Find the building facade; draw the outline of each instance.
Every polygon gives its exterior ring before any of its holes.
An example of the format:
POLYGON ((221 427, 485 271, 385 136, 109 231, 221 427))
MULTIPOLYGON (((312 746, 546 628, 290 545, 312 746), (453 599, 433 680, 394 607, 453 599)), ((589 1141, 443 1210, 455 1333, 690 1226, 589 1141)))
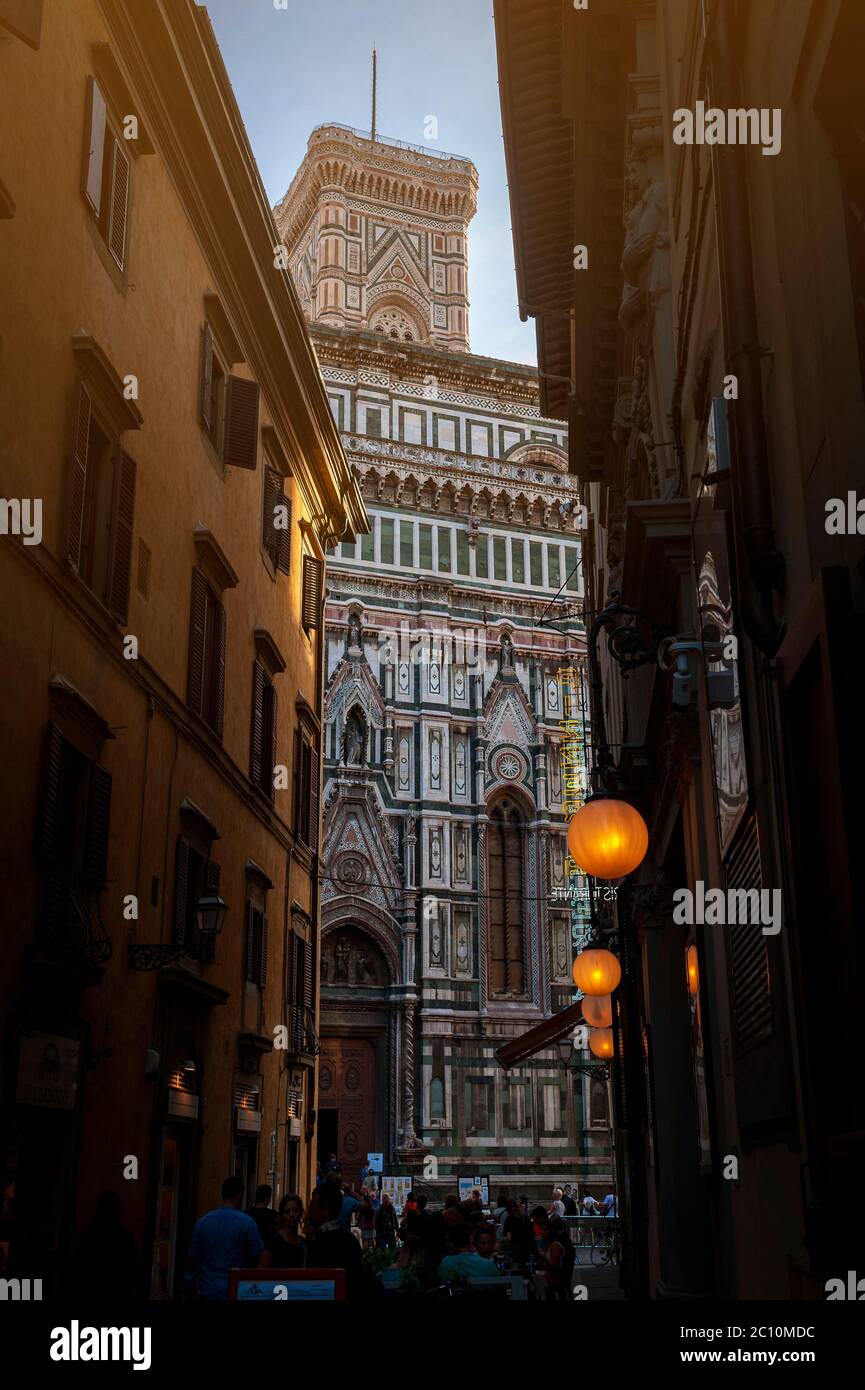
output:
POLYGON ((853 703, 862 678, 864 531, 849 515, 863 491, 862 140, 854 132, 865 24, 856 0, 788 6, 598 0, 582 11, 552 0, 495 0, 500 85, 521 305, 537 317, 543 410, 582 423, 570 436, 570 467, 588 496, 587 621, 617 596, 646 616, 628 630, 632 651, 651 645, 652 624, 676 642, 626 680, 602 641, 603 700, 619 785, 641 810, 651 831, 648 857, 619 894, 615 924, 624 980, 616 996, 616 1138, 625 1232, 624 1282, 638 1297, 825 1298, 828 1281, 854 1268, 862 1237, 860 1212, 838 1221, 837 1194, 855 1183, 862 1160, 861 1034, 863 884, 851 811, 863 771, 862 723, 853 703), (773 905, 761 918, 673 910, 711 890, 773 905), (702 103, 746 131, 746 138, 688 139, 682 111, 698 120, 702 103))
POLYGON ((477 176, 469 161, 326 125, 313 132, 305 161, 276 214, 349 462, 357 473, 370 518, 370 532, 331 549, 328 559, 320 1069, 318 1103, 319 1153, 338 1153, 345 1173, 356 1175, 369 1152, 383 1152, 386 1172, 421 1176, 435 1194, 456 1190, 456 1178, 483 1175, 497 1184, 547 1192, 555 1176, 609 1178, 607 1092, 568 1076, 555 1049, 507 1075, 493 1056, 498 1043, 572 1001, 571 928, 565 894, 560 668, 582 661, 581 502, 567 466, 566 429, 540 414, 535 369, 468 353, 467 226, 474 209, 477 176), (561 630, 544 622, 559 590, 572 598, 576 617, 561 630))
POLYGON ((3 691, 2 914, 2 1256, 10 1273, 42 1278, 46 1297, 75 1284, 74 1246, 103 1192, 114 1192, 143 1259, 143 1291, 156 1298, 178 1297, 192 1222, 219 1202, 222 1180, 236 1171, 250 1200, 258 1182, 305 1193, 314 1181, 315 970, 320 909, 318 818, 323 667, 323 553, 329 538, 365 527, 362 499, 349 471, 295 292, 275 258, 276 231, 206 12, 190 0, 141 7, 116 0, 76 0, 68 5, 0 5, 2 165, 0 238, 4 265, 0 451, 3 691))

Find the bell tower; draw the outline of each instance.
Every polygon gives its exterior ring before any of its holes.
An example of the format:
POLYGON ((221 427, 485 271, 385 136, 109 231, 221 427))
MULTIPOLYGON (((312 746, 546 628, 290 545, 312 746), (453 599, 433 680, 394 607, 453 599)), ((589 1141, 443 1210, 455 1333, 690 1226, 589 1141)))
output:
POLYGON ((290 271, 308 321, 333 327, 374 331, 389 338, 463 352, 469 351, 469 305, 467 291, 467 228, 476 210, 477 172, 471 160, 328 123, 313 130, 304 160, 283 199, 274 210, 277 226, 288 253, 290 271))

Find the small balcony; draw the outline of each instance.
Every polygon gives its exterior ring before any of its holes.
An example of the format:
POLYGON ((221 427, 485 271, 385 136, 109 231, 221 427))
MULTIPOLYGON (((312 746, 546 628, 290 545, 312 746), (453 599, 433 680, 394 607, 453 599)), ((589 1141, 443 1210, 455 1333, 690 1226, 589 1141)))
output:
POLYGON ((98 894, 91 882, 79 873, 61 865, 49 864, 44 875, 45 890, 42 916, 37 943, 39 951, 57 962, 67 962, 77 967, 103 969, 113 953, 113 942, 101 917, 98 894))

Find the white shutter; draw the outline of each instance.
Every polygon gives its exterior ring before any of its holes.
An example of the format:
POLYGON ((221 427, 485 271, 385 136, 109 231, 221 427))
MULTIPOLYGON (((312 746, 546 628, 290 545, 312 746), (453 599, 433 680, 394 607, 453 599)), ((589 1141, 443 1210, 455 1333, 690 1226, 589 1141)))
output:
POLYGON ((89 81, 90 87, 90 125, 85 192, 88 200, 98 217, 101 209, 104 147, 107 116, 106 102, 95 79, 91 77, 89 81))

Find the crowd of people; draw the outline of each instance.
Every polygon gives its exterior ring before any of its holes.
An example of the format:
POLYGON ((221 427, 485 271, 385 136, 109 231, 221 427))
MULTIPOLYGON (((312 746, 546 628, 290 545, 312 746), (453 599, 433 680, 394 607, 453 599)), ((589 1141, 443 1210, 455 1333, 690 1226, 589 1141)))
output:
POLYGON ((271 1189, 262 1185, 247 1212, 241 1210, 242 1187, 237 1177, 225 1180, 222 1205, 199 1220, 193 1232, 187 1276, 197 1298, 227 1299, 230 1268, 344 1269, 347 1300, 380 1296, 384 1284, 422 1291, 484 1284, 507 1273, 532 1274, 548 1300, 570 1300, 576 1254, 567 1217, 616 1215, 616 1196, 610 1192, 601 1202, 587 1192, 582 1198, 570 1184, 555 1188, 547 1207, 501 1191, 492 1210, 485 1208, 477 1188, 465 1201, 449 1193, 442 1206, 432 1211, 426 1194, 410 1192, 399 1215, 388 1194, 344 1183, 335 1159, 319 1173, 308 1211, 298 1193, 284 1195, 276 1212, 270 1207, 271 1189), (375 1250, 389 1252, 390 1258, 373 1256, 375 1250))
MULTIPOLYGON (((350 1300, 381 1295, 384 1283, 420 1291, 495 1279, 509 1272, 535 1275, 548 1299, 570 1299, 576 1252, 571 1233, 578 1220, 618 1215, 615 1193, 599 1199, 568 1184, 554 1188, 546 1206, 499 1191, 495 1206, 485 1207, 479 1189, 463 1200, 451 1193, 433 1210, 425 1193, 410 1192, 399 1214, 388 1193, 344 1182, 334 1158, 320 1169, 308 1209, 298 1193, 285 1194, 274 1211, 271 1186, 260 1185, 250 1206, 243 1210, 244 1183, 232 1175, 223 1184, 221 1205, 200 1218, 193 1229, 185 1271, 185 1295, 212 1301, 228 1300, 231 1269, 344 1269, 346 1296, 350 1300)), ((81 1235, 76 1252, 76 1286, 115 1300, 147 1298, 144 1276, 132 1236, 121 1222, 118 1196, 108 1191, 101 1196, 94 1219, 81 1235)))

